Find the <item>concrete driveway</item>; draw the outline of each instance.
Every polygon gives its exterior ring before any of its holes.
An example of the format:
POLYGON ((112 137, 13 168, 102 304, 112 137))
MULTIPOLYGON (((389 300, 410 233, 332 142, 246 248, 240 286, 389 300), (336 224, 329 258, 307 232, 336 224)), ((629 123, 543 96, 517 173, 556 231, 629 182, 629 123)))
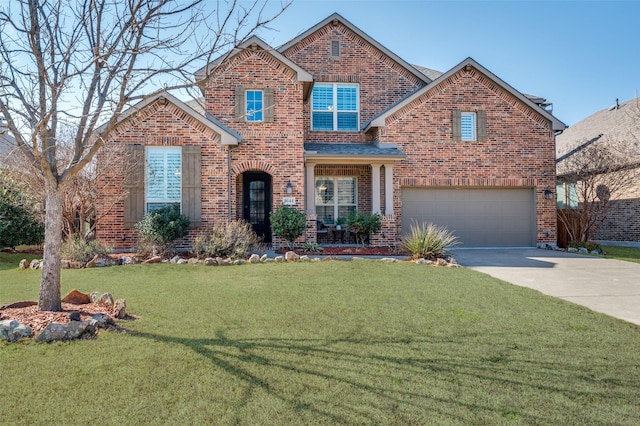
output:
POLYGON ((452 249, 452 254, 459 264, 514 284, 535 289, 545 294, 557 297, 589 308, 596 311, 640 325, 640 264, 562 252, 530 248, 532 249, 452 249))

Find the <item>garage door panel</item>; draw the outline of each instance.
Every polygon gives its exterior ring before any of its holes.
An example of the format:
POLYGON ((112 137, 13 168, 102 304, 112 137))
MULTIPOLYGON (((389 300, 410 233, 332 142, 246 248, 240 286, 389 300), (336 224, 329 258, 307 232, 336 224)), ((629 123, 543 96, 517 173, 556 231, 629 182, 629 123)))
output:
POLYGON ((402 224, 403 234, 409 233, 413 221, 438 224, 446 227, 456 235, 464 246, 473 247, 535 246, 535 210, 533 192, 531 188, 505 189, 501 188, 455 189, 423 188, 404 188, 402 192, 402 224))

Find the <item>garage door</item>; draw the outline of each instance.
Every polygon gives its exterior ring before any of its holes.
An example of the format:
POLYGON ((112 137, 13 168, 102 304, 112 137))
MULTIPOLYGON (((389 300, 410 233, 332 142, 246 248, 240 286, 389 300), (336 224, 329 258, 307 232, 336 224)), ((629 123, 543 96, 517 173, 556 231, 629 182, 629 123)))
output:
POLYGON ((488 189, 484 188, 470 189, 402 188, 402 226, 403 234, 409 233, 412 221, 444 225, 458 237, 462 247, 524 247, 535 246, 535 210, 533 189, 488 189))

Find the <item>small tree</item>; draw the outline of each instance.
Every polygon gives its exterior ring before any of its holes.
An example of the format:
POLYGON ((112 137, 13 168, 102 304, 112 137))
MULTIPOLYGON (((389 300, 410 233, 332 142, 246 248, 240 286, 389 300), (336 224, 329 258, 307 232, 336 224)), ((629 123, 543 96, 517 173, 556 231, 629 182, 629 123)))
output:
POLYGON ((190 222, 187 216, 181 214, 178 205, 171 205, 146 214, 141 221, 134 226, 141 234, 142 252, 147 252, 148 247, 152 253, 160 252, 163 255, 173 252, 175 240, 187 235, 190 222))
POLYGON ((306 228, 306 218, 305 214, 290 206, 282 205, 270 214, 271 225, 274 234, 281 237, 287 241, 289 248, 293 249, 295 246, 295 240, 301 236, 302 236, 306 228))
POLYGON ((354 235, 357 243, 361 243, 364 247, 369 241, 369 237, 373 233, 379 232, 381 228, 381 216, 377 214, 370 215, 364 214, 358 211, 355 211, 348 217, 347 222, 349 229, 354 235))

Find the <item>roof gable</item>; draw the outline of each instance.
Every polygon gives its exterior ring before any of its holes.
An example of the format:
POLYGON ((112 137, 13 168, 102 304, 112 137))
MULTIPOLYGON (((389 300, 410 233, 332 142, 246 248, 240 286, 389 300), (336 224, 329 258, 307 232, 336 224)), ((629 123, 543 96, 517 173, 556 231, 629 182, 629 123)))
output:
POLYGON ((320 22, 293 39, 278 48, 279 53, 283 53, 290 49, 327 25, 333 22, 339 22, 353 32, 404 68, 411 74, 419 80, 425 83, 430 83, 432 80, 425 74, 419 71, 413 66, 385 47, 349 21, 337 13, 334 13, 320 22))
MULTIPOLYGON (((208 129, 220 135, 221 145, 237 145, 242 139, 241 135, 218 120, 208 114, 203 115, 198 113, 195 109, 175 97, 167 92, 163 92, 147 98, 137 103, 121 113, 116 123, 116 126, 123 122, 136 113, 158 101, 171 103, 208 129)), ((106 124, 97 129, 97 133, 102 133, 108 124, 106 124)))
POLYGON ((551 122, 553 131, 563 131, 567 126, 547 111, 535 103, 528 97, 515 89, 473 59, 469 57, 446 72, 442 74, 428 85, 417 90, 413 93, 393 105, 364 124, 363 129, 366 131, 373 127, 385 127, 387 119, 397 112, 411 104, 411 103, 425 94, 441 85, 455 74, 464 69, 475 69, 488 78, 500 88, 504 90, 535 112, 551 122))
POLYGON ((307 72, 280 53, 280 52, 269 45, 257 36, 253 36, 248 39, 226 54, 222 55, 215 60, 199 70, 195 72, 196 81, 200 81, 206 78, 209 73, 225 61, 232 58, 248 48, 264 50, 280 62, 294 71, 298 81, 308 83, 313 82, 313 77, 307 72))

